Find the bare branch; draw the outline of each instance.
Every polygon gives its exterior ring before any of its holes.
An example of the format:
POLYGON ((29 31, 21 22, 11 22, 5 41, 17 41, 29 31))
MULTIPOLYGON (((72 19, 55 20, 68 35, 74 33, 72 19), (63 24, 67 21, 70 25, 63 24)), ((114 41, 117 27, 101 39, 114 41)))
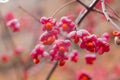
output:
MULTIPOLYGON (((90 5, 81 15, 81 12, 75 21, 77 25, 78 23, 78 27, 80 24, 87 15, 92 11, 94 7, 97 3, 99 0, 94 0, 90 5)), ((80 3, 81 3, 83 2, 76 0, 80 3)), ((83 6, 84 6, 84 5, 83 4, 83 6)))
POLYGON ((58 63, 58 61, 57 61, 52 68, 49 73, 46 79, 46 80, 50 80, 51 77, 53 73, 57 67, 58 63))
POLYGON ((113 26, 114 27, 119 30, 120 30, 120 27, 112 20, 107 12, 105 5, 105 1, 103 0, 101 0, 102 8, 102 10, 105 16, 109 23, 110 22, 113 26))

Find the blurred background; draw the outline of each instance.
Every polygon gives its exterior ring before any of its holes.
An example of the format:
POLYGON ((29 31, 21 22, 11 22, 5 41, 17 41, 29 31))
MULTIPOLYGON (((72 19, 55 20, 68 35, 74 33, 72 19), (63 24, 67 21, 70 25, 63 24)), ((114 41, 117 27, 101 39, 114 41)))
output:
MULTIPOLYGON (((40 23, 37 21, 43 16, 50 17, 57 9, 66 3, 70 1, 71 0, 10 0, 9 2, 5 3, 0 3, 0 80, 45 80, 48 74, 52 67, 53 67, 54 63, 49 62, 48 60, 42 59, 39 64, 34 64, 31 58, 30 57, 30 53, 36 44, 40 42, 38 40, 40 36, 43 31, 41 30, 40 23), (21 27, 19 32, 13 32, 5 25, 4 21, 4 17, 8 12, 12 12, 15 16, 20 22, 21 27)), ((99 36, 106 32, 110 33, 111 38, 110 43, 110 52, 103 54, 105 55, 97 56, 97 59, 93 65, 89 65, 85 63, 84 56, 86 53, 86 51, 82 50, 77 46, 77 50, 78 48, 79 50, 80 57, 78 62, 76 63, 68 61, 65 66, 61 67, 58 66, 51 78, 51 80, 77 80, 77 78, 81 72, 81 71, 85 71, 92 75, 93 80, 120 80, 120 46, 114 44, 114 36, 112 36, 112 31, 116 30, 115 29, 111 24, 107 22, 107 21, 101 14, 93 12, 91 12, 83 21, 80 28, 82 28, 86 29, 92 33, 93 33, 99 36)), ((67 16, 72 17, 74 21, 75 19, 81 10, 82 6, 77 2, 75 2, 60 10, 55 16, 55 18, 59 20, 62 16, 67 16)), ((111 15, 115 16, 112 12, 114 10, 117 14, 119 19, 120 13, 120 0, 111 0, 108 4, 113 10, 111 10, 108 6, 107 8, 109 12, 111 12, 111 15)), ((93 1, 91 0, 80 0, 83 2, 87 5, 88 5, 93 1)), ((119 20, 118 22, 115 18, 114 21, 119 25, 120 25, 119 20)), ((95 7, 99 9, 101 8, 97 7, 95 7)))

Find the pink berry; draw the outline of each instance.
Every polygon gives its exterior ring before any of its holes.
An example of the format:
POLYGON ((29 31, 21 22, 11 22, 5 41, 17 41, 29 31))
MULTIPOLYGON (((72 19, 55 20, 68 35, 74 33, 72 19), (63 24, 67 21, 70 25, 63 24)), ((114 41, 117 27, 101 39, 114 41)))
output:
POLYGON ((74 30, 76 25, 73 21, 72 23, 72 20, 65 16, 61 18, 59 23, 58 26, 64 31, 68 33, 74 30))
POLYGON ((79 58, 78 54, 79 55, 78 51, 76 50, 74 50, 71 54, 70 59, 71 61, 76 62, 77 62, 79 58))
POLYGON ((94 62, 96 59, 96 55, 94 54, 87 54, 86 53, 85 58, 86 63, 92 65, 90 64, 94 64, 94 62))
POLYGON ((96 50, 99 54, 103 54, 104 52, 108 52, 110 50, 110 46, 104 39, 100 38, 98 38, 97 41, 96 45, 97 43, 96 50))
POLYGON ((42 29, 45 30, 49 31, 53 30, 56 26, 56 20, 50 17, 49 18, 43 17, 41 17, 40 22, 42 25, 42 29))
POLYGON ((5 54, 1 56, 1 60, 3 63, 7 63, 9 60, 9 59, 8 55, 5 54))
POLYGON ((18 47, 14 50, 14 54, 17 55, 21 54, 23 52, 23 48, 22 47, 18 47))
POLYGON ((80 47, 87 50, 91 52, 95 52, 96 47, 96 43, 97 39, 96 35, 92 35, 88 36, 81 40, 83 41, 80 43, 80 47))
POLYGON ((43 43, 41 44, 47 45, 51 45, 54 41, 55 43, 55 41, 57 38, 57 34, 54 34, 53 30, 52 32, 45 32, 41 35, 39 40, 43 43))
POLYGON ((107 33, 105 33, 101 36, 107 41, 111 40, 110 39, 110 35, 107 33))
POLYGON ((5 17, 6 25, 6 26, 10 27, 10 29, 14 32, 18 32, 20 29, 20 24, 18 20, 18 19, 15 18, 13 13, 8 13, 8 15, 7 13, 5 17))

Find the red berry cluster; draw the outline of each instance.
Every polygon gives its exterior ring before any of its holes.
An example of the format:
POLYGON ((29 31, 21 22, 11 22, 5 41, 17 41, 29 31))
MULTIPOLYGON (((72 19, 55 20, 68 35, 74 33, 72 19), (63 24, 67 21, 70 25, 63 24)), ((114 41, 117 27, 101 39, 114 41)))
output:
POLYGON ((81 42, 79 44, 80 48, 85 49, 90 52, 94 52, 97 53, 98 51, 99 54, 103 54, 104 52, 108 52, 109 50, 109 45, 107 41, 109 40, 109 35, 105 34, 107 33, 103 34, 104 35, 100 38, 98 38, 95 34, 91 34, 87 31, 83 29, 82 29, 78 31, 73 31, 68 34, 68 37, 73 39, 75 43, 81 42))
MULTIPOLYGON (((90 34, 87 30, 81 29, 77 31, 72 31, 68 34, 68 38, 72 39, 74 43, 78 43, 80 47, 80 48, 85 49, 90 52, 92 53, 96 53, 103 54, 104 52, 108 52, 110 49, 108 41, 109 41, 109 34, 105 33, 103 34, 101 38, 99 38, 94 34, 90 34)), ((90 55, 92 54, 87 54, 87 56, 85 56, 86 63, 89 64, 93 64, 93 61, 96 60, 96 55, 94 54, 90 55)))
MULTIPOLYGON (((73 53, 72 51, 71 55, 68 55, 69 49, 73 45, 71 44, 72 40, 75 44, 79 44, 80 48, 85 49, 90 52, 92 53, 96 53, 103 54, 104 52, 108 52, 110 50, 108 42, 109 40, 109 35, 107 33, 103 34, 101 38, 98 37, 94 34, 90 34, 87 30, 83 29, 78 30, 78 31, 75 29, 77 26, 71 19, 65 16, 61 18, 60 21, 56 21, 56 20, 50 17, 49 18, 43 17, 40 20, 41 25, 42 23, 42 28, 44 32, 41 35, 39 41, 40 39, 40 42, 33 50, 31 54, 31 56, 34 60, 35 63, 38 63, 40 57, 44 57, 45 53, 48 53, 45 50, 49 47, 46 45, 50 45, 49 54, 46 55, 49 56, 49 57, 51 61, 59 61, 59 65, 62 66, 65 64, 66 60, 70 60, 74 62, 77 62, 79 57, 78 55, 78 51, 73 49, 73 53), (64 33, 68 36, 61 37, 64 33)), ((94 54, 90 55, 85 56, 85 60, 86 60, 88 64, 93 64, 93 62, 96 58, 96 55, 94 54)))

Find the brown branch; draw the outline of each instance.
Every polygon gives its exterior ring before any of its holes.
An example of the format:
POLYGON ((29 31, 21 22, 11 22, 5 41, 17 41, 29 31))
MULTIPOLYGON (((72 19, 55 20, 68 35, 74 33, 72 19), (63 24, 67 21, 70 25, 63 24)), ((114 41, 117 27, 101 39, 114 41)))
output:
POLYGON ((57 61, 52 68, 49 73, 46 79, 46 80, 50 80, 51 77, 53 73, 57 67, 58 63, 58 61, 57 61))
MULTIPOLYGON (((92 11, 94 7, 97 3, 99 0, 94 0, 90 5, 81 15, 81 12, 75 21, 77 25, 78 23, 78 27, 80 24, 87 15, 92 11)), ((76 0, 80 3, 82 1, 76 0)), ((84 6, 84 5, 83 4, 83 6, 84 6)))
MULTIPOLYGON (((101 10, 94 8, 93 7, 92 11, 98 13, 102 15, 104 15, 104 14, 101 10)), ((89 9, 87 8, 89 7, 82 2, 83 1, 77 0, 79 3, 87 9, 89 9)), ((110 17, 111 18, 117 21, 120 21, 119 17, 117 17, 109 15, 110 17)), ((109 5, 109 7, 110 7, 110 6, 109 5)), ((117 16, 117 15, 116 14, 116 16, 117 16)))
POLYGON ((87 9, 89 9, 89 7, 81 1, 79 0, 75 0, 78 2, 87 9))

